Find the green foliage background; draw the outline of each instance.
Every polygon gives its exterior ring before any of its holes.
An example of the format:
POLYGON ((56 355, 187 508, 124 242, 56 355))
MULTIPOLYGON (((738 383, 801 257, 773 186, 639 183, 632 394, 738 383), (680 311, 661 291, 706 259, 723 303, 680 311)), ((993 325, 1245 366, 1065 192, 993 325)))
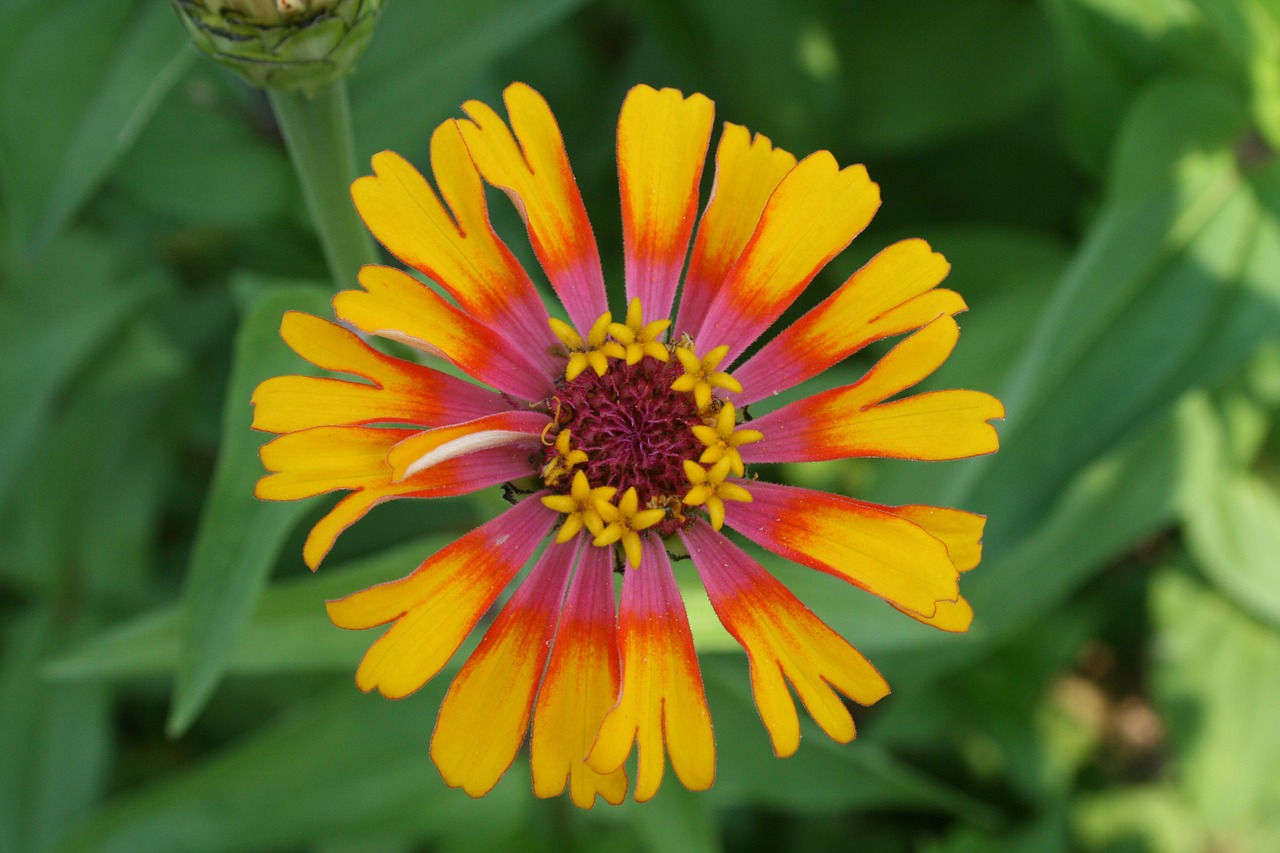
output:
MULTIPOLYGON (((886 200, 874 225, 815 282, 811 302, 890 240, 921 235, 953 261, 950 284, 969 300, 960 350, 933 383, 996 391, 1009 407, 999 455, 961 463, 834 463, 783 469, 782 478, 886 501, 949 504, 989 514, 986 559, 963 586, 979 615, 967 636, 939 635, 826 576, 769 564, 883 670, 896 693, 858 715, 859 740, 838 747, 810 726, 797 757, 775 760, 750 700, 745 665, 696 591, 689 592, 721 754, 716 787, 692 796, 671 777, 653 803, 584 811, 532 798, 524 759, 480 802, 442 786, 426 749, 445 677, 400 703, 358 694, 351 673, 370 637, 329 626, 321 601, 399 575, 492 510, 496 498, 384 506, 350 531, 316 577, 301 567, 300 536, 323 504, 267 505, 250 498, 261 437, 249 431, 249 392, 262 377, 304 369, 276 335, 286 307, 325 314, 332 285, 266 99, 192 52, 169 4, 148 0, 0 1, 0 234, 0 851, 218 851, 607 850, 1229 851, 1280 850, 1280 165, 1280 7, 1278 0, 843 0, 490 0, 392 3, 350 86, 360 163, 387 147, 425 165, 428 133, 470 96, 496 104, 505 83, 523 79, 545 94, 559 118, 613 282, 621 271, 613 131, 624 92, 638 81, 702 91, 717 101, 718 118, 745 124, 799 155, 829 147, 842 163, 865 162, 886 200)), ((507 207, 496 224, 518 247, 522 229, 507 207)), ((848 382, 865 360, 824 381, 848 382)))

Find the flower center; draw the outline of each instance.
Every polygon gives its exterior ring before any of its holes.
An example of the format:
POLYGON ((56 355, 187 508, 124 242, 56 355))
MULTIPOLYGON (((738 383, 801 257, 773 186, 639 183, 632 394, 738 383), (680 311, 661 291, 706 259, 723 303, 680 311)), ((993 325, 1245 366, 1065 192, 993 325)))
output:
MULTIPOLYGON (((556 433, 567 429, 572 438, 572 449, 586 453, 586 461, 579 466, 593 486, 614 486, 620 494, 634 486, 641 507, 666 507, 673 496, 678 500, 690 487, 683 465, 685 460, 696 459, 704 448, 691 429, 703 422, 692 394, 670 390, 672 383, 684 373, 680 363, 673 359, 664 363, 647 357, 634 364, 614 362, 603 377, 588 369, 566 384, 551 401, 556 433)), ((543 463, 550 464, 561 455, 554 446, 547 447, 543 463)))
POLYGON ((539 462, 541 477, 553 494, 542 498, 544 504, 566 516, 556 541, 566 541, 585 527, 598 547, 620 543, 633 567, 639 563, 641 530, 666 537, 692 522, 685 509, 704 510, 717 530, 724 522, 724 500, 749 501, 751 496, 742 486, 725 480, 731 473, 741 478, 745 472, 737 447, 760 439, 757 430, 737 430, 735 407, 714 393, 715 389, 742 391, 735 379, 716 370, 728 347, 719 347, 700 358, 687 337, 671 347, 660 340, 670 321, 644 323, 639 300, 632 300, 625 323, 614 323, 609 313, 600 316, 584 339, 568 325, 552 319, 552 328, 570 352, 564 378, 557 383, 557 393, 543 403, 553 418, 545 433, 539 462))

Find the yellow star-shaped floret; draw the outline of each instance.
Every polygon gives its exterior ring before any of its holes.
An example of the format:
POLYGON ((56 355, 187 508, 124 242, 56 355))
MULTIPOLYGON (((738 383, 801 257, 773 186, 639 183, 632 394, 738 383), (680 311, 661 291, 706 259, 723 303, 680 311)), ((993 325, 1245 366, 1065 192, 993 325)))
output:
POLYGON ((585 527, 594 535, 598 535, 606 528, 601 512, 602 507, 611 506, 610 502, 617 490, 612 486, 591 487, 584 472, 576 471, 569 494, 544 496, 540 499, 546 507, 566 515, 555 541, 561 544, 565 543, 585 527))
POLYGON ((605 312, 594 323, 588 333, 586 341, 569 325, 555 318, 549 318, 549 324, 554 334, 568 349, 570 353, 565 375, 566 381, 571 381, 583 372, 589 365, 598 376, 603 376, 607 370, 609 357, 621 358, 626 354, 621 345, 614 341, 606 340, 612 319, 611 312, 605 312))
POLYGON ((692 427, 693 434, 706 448, 698 459, 702 464, 713 465, 726 458, 730 460, 730 469, 735 476, 744 476, 745 467, 738 448, 743 445, 759 441, 764 437, 760 431, 752 429, 737 429, 735 408, 732 403, 725 402, 713 421, 714 425, 696 425, 692 427))
POLYGON ((625 324, 621 323, 610 323, 608 329, 609 333, 624 349, 626 364, 637 364, 643 356, 648 355, 665 363, 669 357, 667 347, 657 339, 671 324, 670 320, 657 320, 644 324, 640 298, 633 298, 629 305, 625 324))
POLYGON ((676 391, 692 391, 699 410, 705 409, 710 405, 713 388, 722 388, 736 393, 742 391, 742 385, 727 373, 715 370, 727 354, 729 348, 722 344, 700 359, 692 349, 685 347, 677 347, 676 354, 686 373, 674 381, 671 388, 676 391))
POLYGON ((571 433, 569 429, 564 429, 557 435, 555 446, 558 453, 545 467, 543 471, 543 478, 545 485, 554 486, 564 475, 572 473, 577 465, 584 463, 588 460, 588 455, 580 449, 570 449, 571 433))
POLYGON ((648 509, 640 510, 638 495, 634 487, 628 487, 616 505, 605 503, 599 507, 600 513, 608 525, 594 537, 593 545, 602 546, 621 541, 629 564, 633 567, 639 567, 641 556, 641 544, 638 532, 657 524, 665 518, 666 512, 661 509, 648 509))
POLYGON ((725 517, 724 501, 752 502, 753 498, 746 488, 725 479, 730 471, 730 460, 725 456, 708 469, 690 460, 685 460, 683 466, 687 477, 693 488, 684 496, 684 503, 693 506, 705 506, 714 530, 721 530, 725 517))

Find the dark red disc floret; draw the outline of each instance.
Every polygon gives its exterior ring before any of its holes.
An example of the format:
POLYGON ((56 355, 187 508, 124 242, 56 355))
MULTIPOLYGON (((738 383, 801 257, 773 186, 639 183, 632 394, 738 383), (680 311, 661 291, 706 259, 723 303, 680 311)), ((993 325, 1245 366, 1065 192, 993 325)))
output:
MULTIPOLYGON (((664 363, 647 356, 632 366, 621 360, 611 360, 606 374, 602 378, 589 369, 562 385, 546 405, 555 419, 556 431, 570 429, 572 449, 585 451, 589 460, 577 468, 584 471, 592 486, 615 486, 620 494, 630 487, 636 488, 642 508, 654 501, 665 506, 673 502, 678 510, 679 499, 690 487, 683 466, 684 459, 697 459, 704 449, 690 429, 702 421, 691 393, 672 391, 670 385, 685 372, 675 357, 664 363)), ((553 460, 558 453, 552 445, 545 450, 544 463, 553 460)), ((557 484, 567 491, 570 477, 557 484)))

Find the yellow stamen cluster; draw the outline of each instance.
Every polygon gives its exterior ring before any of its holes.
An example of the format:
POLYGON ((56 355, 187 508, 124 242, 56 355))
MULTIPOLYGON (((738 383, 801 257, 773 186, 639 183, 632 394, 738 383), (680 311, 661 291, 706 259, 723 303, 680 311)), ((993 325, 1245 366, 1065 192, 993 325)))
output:
POLYGON ((699 410, 705 410, 711 403, 713 388, 720 388, 736 393, 743 391, 741 384, 727 373, 715 370, 728 353, 728 346, 722 345, 710 351, 706 356, 699 358, 691 346, 680 346, 676 348, 675 353, 685 370, 685 375, 678 378, 672 385, 672 390, 692 392, 699 410))
POLYGON ((657 524, 665 518, 666 512, 662 509, 639 509, 639 499, 635 487, 629 487, 616 505, 606 502, 597 507, 607 526, 595 536, 593 544, 597 546, 605 546, 621 541, 629 564, 633 567, 639 567, 641 556, 641 544, 638 532, 657 524))
POLYGON ((644 324, 640 299, 634 297, 629 305, 625 324, 619 323, 610 323, 608 327, 609 333, 621 347, 627 364, 636 364, 646 355, 665 363, 669 356, 667 346, 658 339, 672 323, 669 319, 659 320, 644 324))
POLYGON ((571 431, 563 428, 557 436, 554 444, 559 455, 546 464, 542 472, 544 483, 549 486, 553 486, 564 476, 572 473, 577 465, 584 463, 588 460, 588 455, 580 449, 571 449, 571 431))
POLYGON ((611 312, 606 312, 598 318, 589 331, 586 341, 569 325, 555 318, 550 318, 549 323, 553 332, 568 349, 570 353, 565 375, 566 381, 572 381, 589 366, 601 378, 607 372, 608 357, 622 358, 625 354, 623 347, 615 341, 607 340, 612 319, 611 312))
POLYGON ((721 530, 725 519, 725 501, 749 502, 753 500, 751 494, 741 486, 725 480, 730 472, 731 461, 726 455, 708 469, 690 460, 685 460, 683 464, 687 476, 693 488, 686 494, 683 503, 694 506, 705 506, 714 530, 721 530))
POLYGON ((698 460, 705 465, 714 465, 724 459, 729 459, 729 468, 735 476, 742 477, 745 472, 745 467, 738 447, 759 441, 764 437, 760 431, 752 429, 736 429, 736 413, 732 403, 725 402, 714 417, 707 420, 706 424, 693 426, 692 430, 695 436, 706 448, 698 460))
POLYGON ((611 486, 591 487, 584 472, 579 470, 574 475, 569 495, 542 496, 541 502, 551 510, 566 514, 555 542, 562 544, 570 540, 584 527, 594 535, 599 536, 605 529, 606 525, 601 508, 609 505, 617 489, 611 486))
MULTIPOLYGON (((735 405, 714 395, 717 388, 734 393, 742 392, 741 384, 726 372, 718 369, 728 354, 728 346, 718 346, 700 358, 689 335, 670 345, 662 341, 672 322, 667 319, 645 322, 639 298, 630 301, 625 322, 615 322, 607 311, 595 321, 584 340, 570 325, 555 319, 550 320, 552 331, 569 351, 564 381, 571 384, 589 368, 599 377, 607 375, 610 359, 624 360, 629 367, 639 364, 646 356, 666 364, 674 351, 680 366, 671 365, 657 389, 669 382, 670 391, 691 394, 701 422, 688 427, 702 448, 697 462, 688 457, 681 463, 690 488, 682 495, 663 491, 681 488, 668 481, 641 509, 638 488, 629 485, 620 496, 616 486, 593 487, 583 468, 589 460, 588 451, 574 447, 568 421, 561 419, 559 396, 550 398, 557 408, 547 431, 561 425, 554 442, 555 454, 548 452, 541 476, 546 486, 559 490, 566 476, 572 477, 568 493, 543 496, 542 504, 565 515, 555 541, 564 544, 585 529, 592 535, 592 545, 603 547, 619 544, 630 566, 639 568, 642 552, 641 532, 671 520, 681 526, 689 523, 682 510, 685 506, 702 507, 717 531, 724 526, 726 501, 751 502, 752 496, 744 486, 727 478, 746 475, 740 447, 763 439, 761 431, 738 427, 735 405), (682 367, 684 373, 673 381, 667 377, 682 367)), ((691 417, 687 402, 679 402, 681 424, 688 424, 691 417)), ((686 453, 697 454, 697 445, 685 444, 673 463, 686 453)), ((673 530, 663 526, 658 532, 668 536, 673 530)), ((553 444, 544 436, 544 445, 553 444)))

